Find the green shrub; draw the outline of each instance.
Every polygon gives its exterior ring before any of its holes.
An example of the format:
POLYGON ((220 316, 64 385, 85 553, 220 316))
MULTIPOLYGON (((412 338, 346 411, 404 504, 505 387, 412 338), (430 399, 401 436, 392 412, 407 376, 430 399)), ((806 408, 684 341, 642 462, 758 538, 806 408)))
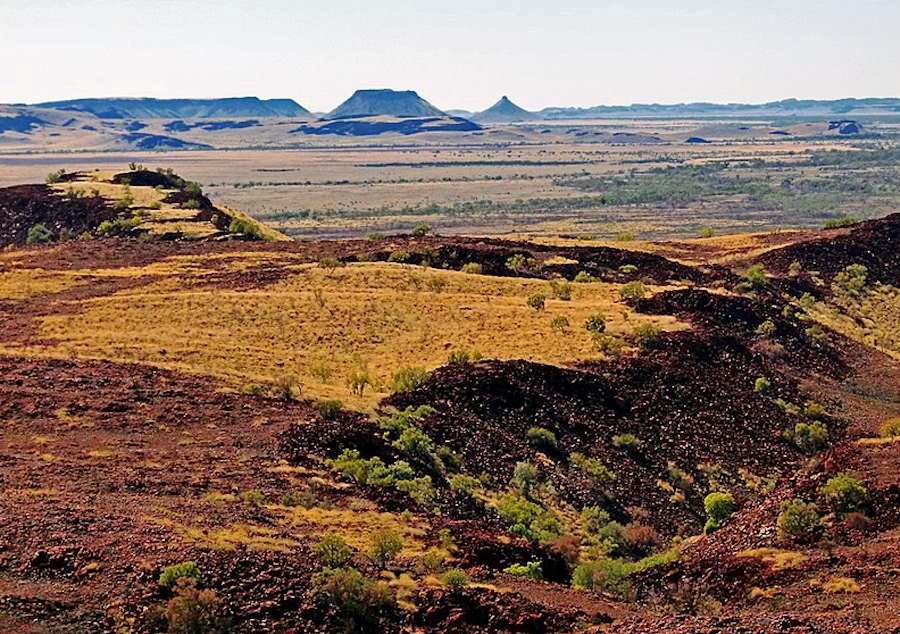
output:
POLYGON ((707 535, 711 534, 721 528, 722 524, 718 521, 712 518, 707 518, 706 523, 705 521, 703 532, 707 535))
POLYGON ((631 301, 643 298, 646 294, 646 289, 641 281, 633 281, 623 285, 619 290, 620 298, 626 301, 631 301))
POLYGON ((635 273, 639 270, 637 266, 633 264, 625 264, 618 267, 618 272, 625 274, 630 274, 635 273))
POLYGON ((754 391, 758 393, 765 392, 769 390, 771 386, 771 382, 767 378, 763 377, 756 377, 754 384, 754 391))
POLYGON ((609 523, 610 519, 609 514, 599 506, 587 506, 581 510, 580 517, 582 526, 587 533, 591 535, 598 535, 603 528, 609 523))
POLYGON ((704 508, 708 518, 721 525, 730 518, 733 513, 738 509, 737 504, 732 494, 725 492, 712 492, 705 497, 704 502, 704 508))
POLYGON ((617 337, 606 335, 594 336, 593 341, 598 351, 605 355, 612 357, 617 357, 621 355, 626 347, 626 342, 622 339, 617 337))
POLYGON ((769 319, 767 319, 760 324, 755 330, 755 334, 760 337, 769 338, 775 335, 777 331, 777 327, 773 321, 769 319))
POLYGON ((531 308, 537 312, 543 311, 545 307, 546 300, 546 296, 541 293, 534 293, 527 298, 527 305, 531 308))
POLYGON ((199 579, 200 575, 200 571, 197 565, 194 561, 186 561, 180 563, 171 565, 164 568, 158 580, 158 584, 162 587, 171 589, 174 588, 179 579, 184 578, 199 579))
POLYGON ((263 235, 261 229, 258 224, 250 220, 234 217, 229 224, 228 232, 232 234, 239 234, 250 240, 263 240, 263 235))
POLYGON ((590 274, 585 271, 579 271, 574 278, 575 283, 592 283, 597 281, 597 278, 590 274))
POLYGON ((320 401, 315 404, 316 409, 323 420, 334 420, 340 413, 343 407, 343 403, 339 400, 333 399, 320 401))
POLYGON ((756 264, 745 270, 743 274, 743 279, 751 288, 756 289, 764 288, 767 284, 768 276, 764 268, 761 264, 756 264))
POLYGON ((511 493, 504 496, 497 502, 496 509, 501 518, 505 520, 510 526, 510 532, 520 535, 535 542, 544 543, 559 537, 563 532, 562 524, 553 512, 515 493, 511 493))
POLYGON ((706 226, 708 227, 702 227, 698 233, 698 237, 705 239, 713 237, 715 234, 713 227, 706 226))
POLYGON ((427 434, 418 428, 411 426, 404 430, 396 440, 391 444, 394 448, 418 461, 426 464, 430 463, 435 448, 435 444, 427 434))
POLYGON ((862 482, 857 478, 849 474, 842 473, 829 479, 822 488, 821 492, 828 504, 838 512, 845 513, 857 511, 866 501, 867 491, 862 482))
POLYGON ((371 376, 367 367, 358 367, 351 371, 347 378, 347 385, 353 394, 360 397, 364 394, 365 388, 371 384, 371 376))
POLYGON ((403 538, 397 531, 390 529, 379 529, 374 532, 370 540, 369 556, 377 566, 384 568, 400 553, 403 547, 403 538))
POLYGON ((555 298, 562 301, 570 301, 572 296, 572 284, 565 280, 552 280, 550 284, 552 293, 555 298))
POLYGON ((423 506, 430 506, 433 502, 436 495, 430 476, 426 475, 421 477, 397 481, 394 486, 398 490, 407 494, 415 502, 423 506))
POLYGON ((900 417, 894 417, 887 420, 880 426, 879 431, 880 436, 884 438, 889 438, 900 437, 900 417))
POLYGON ((45 179, 47 185, 58 183, 62 181, 66 175, 66 169, 60 169, 60 170, 48 173, 45 179))
POLYGON ((818 420, 824 418, 826 411, 824 406, 817 402, 812 401, 807 403, 804 409, 804 415, 812 419, 818 420))
POLYGON ((800 275, 802 271, 802 265, 799 261, 795 260, 791 262, 788 268, 788 275, 791 277, 796 277, 800 275))
POLYGON ((635 234, 630 231, 622 231, 615 236, 615 240, 618 242, 630 242, 635 240, 635 234))
POLYGON ((592 313, 585 321, 584 328, 590 333, 595 336, 603 334, 606 329, 606 322, 602 315, 598 313, 592 313))
POLYGON ((466 574, 462 570, 456 569, 452 569, 447 571, 441 576, 441 580, 444 585, 452 589, 457 589, 469 585, 469 580, 466 574))
POLYGON ((479 275, 483 273, 483 266, 479 263, 475 262, 471 262, 463 265, 460 270, 464 273, 469 274, 479 275))
POLYGON ((416 225, 412 231, 412 235, 418 237, 422 237, 427 235, 432 232, 432 228, 428 225, 423 223, 416 225))
POLYGON ((795 539, 799 541, 810 541, 817 536, 822 527, 817 508, 815 504, 805 502, 798 499, 782 503, 781 510, 776 523, 777 533, 780 539, 795 539))
POLYGON ((633 434, 627 433, 623 433, 613 437, 613 442, 614 446, 628 450, 635 450, 639 449, 642 443, 638 437, 633 434))
POLYGON ((515 466, 513 475, 511 481, 511 485, 517 489, 521 494, 527 497, 530 496, 533 489, 539 482, 539 471, 532 463, 525 461, 520 461, 515 466))
POLYGON ((314 590, 326 598, 329 605, 336 606, 343 615, 350 620, 347 631, 368 631, 372 627, 358 627, 359 622, 373 622, 378 612, 395 604, 395 598, 386 583, 368 578, 354 568, 323 569, 314 579, 314 590))
POLYGON ((619 559, 605 558, 603 559, 584 562, 575 568, 572 577, 572 584, 576 587, 593 590, 598 592, 602 591, 622 597, 626 596, 630 588, 628 577, 631 572, 631 568, 628 563, 619 559))
POLYGON ((222 603, 214 591, 207 589, 198 589, 192 579, 182 578, 177 583, 175 589, 175 596, 166 603, 165 616, 168 634, 222 634, 231 631, 229 620, 222 610, 222 603))
POLYGON ((400 369, 394 374, 391 386, 392 392, 406 392, 414 389, 426 381, 429 374, 423 367, 406 367, 400 369))
POLYGON ((860 222, 861 218, 855 215, 844 215, 837 218, 827 220, 823 225, 823 229, 834 229, 847 227, 860 222))
POLYGON ((631 336, 635 343, 643 348, 651 345, 659 339, 661 335, 661 331, 659 327, 652 323, 649 322, 636 325, 631 336))
POLYGON ((514 564, 504 569, 504 572, 514 576, 523 577, 535 580, 541 580, 543 576, 540 562, 536 561, 532 561, 525 564, 514 564))
POLYGON ((832 288, 835 293, 846 293, 850 295, 857 296, 865 290, 868 270, 865 266, 858 264, 852 264, 847 266, 844 270, 838 273, 835 277, 832 284, 832 288))
POLYGON ((467 474, 454 474, 449 480, 449 485, 452 491, 465 493, 471 495, 481 488, 481 484, 479 480, 467 474))
POLYGON ((573 452, 569 457, 571 464, 575 467, 599 481, 610 481, 615 479, 615 474, 610 471, 599 459, 587 457, 579 452, 573 452))
POLYGON ((515 254, 507 259, 506 266, 508 269, 518 273, 525 271, 529 262, 525 255, 519 254, 515 254))
POLYGON ((38 223, 30 227, 26 236, 26 244, 45 244, 51 242, 53 239, 53 234, 44 224, 38 223))
POLYGON ((795 425, 793 437, 796 445, 804 452, 808 454, 813 454, 821 450, 827 445, 828 439, 828 430, 826 426, 818 422, 809 423, 801 422, 795 425))
POLYGON ((351 548, 341 536, 335 533, 328 533, 321 539, 315 547, 314 551, 324 566, 331 568, 338 568, 346 566, 352 558, 353 552, 351 548))
POLYGON ((448 362, 449 364, 472 363, 476 362, 482 359, 481 355, 478 351, 456 350, 449 355, 448 362))
POLYGON ((327 271, 331 275, 337 268, 342 268, 347 266, 346 262, 334 257, 324 257, 319 259, 318 263, 318 267, 327 271))
POLYGON ((122 236, 128 234, 136 228, 141 222, 141 218, 137 216, 133 216, 129 218, 117 218, 113 220, 106 220, 100 223, 96 229, 96 233, 101 236, 108 237, 122 236))
POLYGON ((570 323, 566 317, 562 315, 558 315, 553 318, 550 323, 551 328, 559 332, 563 332, 569 329, 570 323))
POLYGON ((391 263, 408 263, 411 259, 411 255, 408 251, 402 250, 394 250, 389 256, 387 261, 391 263))
POLYGON ((530 428, 527 432, 527 437, 532 444, 539 447, 549 449, 555 449, 558 443, 556 435, 551 431, 542 427, 536 426, 530 428))

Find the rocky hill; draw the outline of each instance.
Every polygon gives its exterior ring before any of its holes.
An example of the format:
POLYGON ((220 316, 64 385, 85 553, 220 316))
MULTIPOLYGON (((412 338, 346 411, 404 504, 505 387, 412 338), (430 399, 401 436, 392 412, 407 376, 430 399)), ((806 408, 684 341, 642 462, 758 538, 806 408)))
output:
POLYGON ((328 118, 335 119, 366 116, 388 115, 397 117, 414 116, 445 116, 443 112, 423 99, 414 91, 396 91, 388 89, 379 89, 375 90, 358 90, 348 99, 328 114, 328 118))
POLYGON ((479 123, 505 123, 527 121, 539 119, 540 115, 528 111, 516 105, 508 97, 503 96, 498 102, 486 110, 473 115, 472 118, 479 123))

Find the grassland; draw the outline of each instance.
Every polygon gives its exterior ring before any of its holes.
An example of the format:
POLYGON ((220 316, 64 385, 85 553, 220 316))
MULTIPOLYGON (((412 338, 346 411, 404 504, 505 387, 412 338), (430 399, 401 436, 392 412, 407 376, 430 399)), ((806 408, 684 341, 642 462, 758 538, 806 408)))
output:
POLYGON ((301 383, 304 395, 319 398, 336 398, 356 407, 369 407, 388 392, 395 373, 402 368, 419 367, 429 370, 445 363, 452 352, 467 351, 498 359, 520 358, 556 364, 601 356, 583 323, 595 312, 604 316, 609 336, 627 337, 638 324, 652 321, 665 330, 684 327, 672 318, 633 315, 619 297, 617 285, 598 282, 574 285, 570 301, 555 299, 549 283, 536 279, 502 278, 394 264, 360 263, 332 270, 294 261, 289 254, 247 252, 218 256, 177 257, 143 267, 39 273, 26 269, 5 275, 5 285, 25 294, 36 275, 41 284, 32 292, 50 292, 110 277, 149 280, 146 284, 97 298, 62 300, 67 308, 41 318, 38 338, 46 345, 8 346, 4 350, 36 356, 95 358, 141 363, 219 377, 237 389, 249 383, 267 384, 287 376, 301 383), (213 278, 258 267, 285 267, 284 280, 247 290, 220 288, 213 278), (371 381, 361 395, 351 392, 348 377, 362 371, 371 381), (527 299, 538 292, 549 296, 544 311, 529 308, 527 299), (551 324, 563 317, 567 325, 551 324))
MULTIPOLYGON (((485 137, 380 138, 375 140, 325 139, 297 149, 193 151, 166 154, 164 163, 191 180, 200 182, 217 205, 240 209, 293 237, 346 237, 408 230, 423 221, 449 234, 525 234, 541 236, 564 234, 610 238, 625 230, 646 239, 693 237, 707 227, 719 234, 821 226, 828 219, 847 213, 870 218, 894 210, 900 201, 895 156, 897 143, 886 127, 882 137, 855 139, 828 137, 799 125, 790 136, 773 137, 753 127, 660 121, 654 122, 581 122, 576 124, 495 128, 485 137), (693 144, 682 142, 688 134, 710 135, 712 144, 693 144)), ((51 168, 92 169, 98 164, 121 166, 132 160, 154 166, 160 155, 149 153, 0 154, 0 185, 39 181, 51 168)))

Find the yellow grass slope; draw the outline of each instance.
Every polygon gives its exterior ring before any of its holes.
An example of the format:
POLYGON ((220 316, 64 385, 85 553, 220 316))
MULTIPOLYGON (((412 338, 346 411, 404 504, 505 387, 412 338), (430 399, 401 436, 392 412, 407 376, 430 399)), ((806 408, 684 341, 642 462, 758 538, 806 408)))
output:
POLYGON ((523 359, 558 364, 601 356, 583 322, 595 312, 606 318, 608 335, 628 336, 639 323, 652 322, 664 329, 685 328, 673 318, 632 314, 620 300, 617 285, 601 283, 575 284, 571 300, 548 299, 544 311, 528 307, 527 297, 539 292, 551 297, 547 281, 502 278, 392 264, 361 263, 331 270, 291 261, 290 254, 246 253, 217 258, 214 266, 196 267, 206 256, 174 258, 145 267, 104 271, 69 271, 51 274, 42 284, 54 284, 53 274, 65 279, 58 284, 85 283, 107 275, 152 276, 150 283, 99 298, 81 300, 40 319, 39 336, 27 345, 6 344, 0 351, 39 356, 94 358, 141 363, 219 377, 236 389, 249 383, 268 383, 287 376, 297 379, 307 397, 342 399, 347 405, 368 408, 389 390, 393 375, 401 368, 416 366, 430 370, 446 362, 451 351, 476 351, 486 358, 523 359), (208 277, 246 269, 264 257, 269 264, 281 260, 286 270, 282 281, 249 290, 223 287, 208 277), (348 376, 367 371, 371 381, 361 396, 350 391, 348 376))

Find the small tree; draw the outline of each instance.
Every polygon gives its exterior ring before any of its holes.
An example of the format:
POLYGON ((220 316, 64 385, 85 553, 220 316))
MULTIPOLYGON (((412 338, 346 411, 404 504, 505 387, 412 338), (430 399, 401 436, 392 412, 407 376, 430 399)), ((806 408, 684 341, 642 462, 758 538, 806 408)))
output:
POLYGON ((761 264, 757 264, 748 268, 743 274, 744 281, 753 289, 760 289, 766 287, 768 276, 764 268, 761 264))
POLYGON ((709 534, 721 527, 731 516, 737 509, 737 504, 731 494, 727 492, 711 492, 704 500, 704 508, 708 517, 704 531, 709 534))
POLYGON ((171 565, 164 568, 158 580, 158 583, 161 587, 173 589, 180 578, 190 578, 196 581, 200 576, 200 571, 197 565, 194 561, 187 561, 171 565))
POLYGON ((539 448, 550 449, 555 449, 558 443, 556 435, 551 431, 542 427, 536 426, 530 428, 527 432, 527 436, 530 442, 539 448))
POLYGON ((329 533, 324 536, 315 547, 315 552, 324 566, 331 568, 338 568, 346 566, 352 557, 353 551, 343 538, 336 533, 329 533))
POLYGON ((849 474, 843 473, 829 479, 826 484, 822 487, 821 492, 827 502, 838 512, 845 513, 856 511, 864 504, 867 496, 867 490, 859 479, 849 474))
POLYGON ((541 293, 536 293, 529 296, 527 300, 527 305, 531 308, 537 312, 543 311, 545 307, 546 300, 546 296, 541 293))
POLYGON ((606 322, 602 315, 598 313, 592 313, 586 320, 584 326, 589 333, 595 336, 603 334, 606 329, 606 322))
POLYGON ((378 566, 382 568, 386 567, 401 551, 403 547, 403 538, 398 532, 392 529, 379 529, 374 532, 371 538, 369 554, 374 563, 378 566))
POLYGON ((646 294, 646 287, 639 281, 634 281, 623 285, 619 290, 620 297, 626 301, 634 301, 643 298, 646 294))
POLYGON ((519 461, 515 467, 511 483, 524 497, 529 497, 539 480, 539 471, 532 463, 525 461, 519 461))
POLYGON ((816 537, 821 529, 821 523, 816 505, 811 503, 807 503, 802 500, 797 499, 783 503, 776 523, 777 533, 780 539, 795 539, 799 541, 810 541, 816 537))
POLYGON ((32 245, 33 244, 45 244, 51 242, 53 239, 53 233, 43 224, 38 223, 30 227, 27 233, 26 240, 26 244, 32 245))

